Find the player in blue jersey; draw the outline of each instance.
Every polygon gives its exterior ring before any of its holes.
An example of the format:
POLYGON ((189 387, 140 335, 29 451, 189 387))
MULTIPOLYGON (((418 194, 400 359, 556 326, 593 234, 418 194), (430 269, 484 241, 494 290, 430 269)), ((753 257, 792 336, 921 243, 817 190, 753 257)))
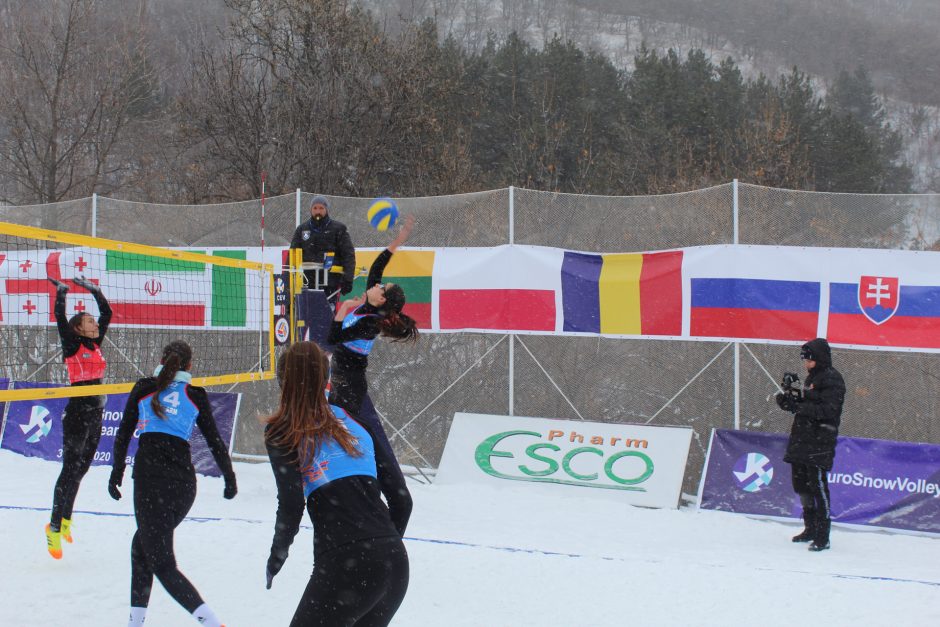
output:
POLYGON ((173 545, 174 531, 190 510, 196 496, 196 479, 188 441, 195 425, 199 427, 225 480, 224 498, 233 499, 237 491, 235 476, 226 445, 219 434, 205 389, 191 385, 192 350, 184 341, 174 341, 164 348, 161 363, 152 377, 140 379, 130 394, 114 444, 113 467, 108 487, 110 495, 116 500, 121 498, 120 488, 125 468, 128 446, 135 430, 139 431, 139 445, 134 461, 134 511, 138 528, 131 543, 131 612, 128 627, 143 625, 155 576, 171 596, 204 627, 220 627, 221 623, 193 586, 177 568, 173 545))
POLYGON ((274 536, 266 571, 268 589, 284 564, 306 507, 314 526, 314 570, 292 620, 291 627, 336 626, 374 627, 388 625, 404 598, 409 580, 408 556, 402 540, 412 507, 412 500, 394 458, 375 444, 372 433, 341 408, 328 403, 326 393, 328 366, 325 355, 313 341, 294 343, 282 358, 284 362, 281 397, 277 411, 267 419, 265 442, 277 485, 278 504, 274 536))
MULTIPOLYGON (((360 415, 360 410, 368 388, 366 376, 369 354, 378 335, 389 337, 394 341, 415 341, 419 333, 414 320, 402 312, 406 300, 404 291, 400 285, 382 282, 384 270, 396 250, 408 239, 414 224, 414 217, 409 214, 396 238, 376 259, 371 266, 364 294, 358 298, 343 302, 338 307, 327 339, 328 343, 335 346, 332 359, 330 403, 341 407, 360 420, 369 421, 368 417, 360 415)), ((368 425, 379 439, 379 444, 391 453, 392 448, 380 423, 376 421, 368 425)))

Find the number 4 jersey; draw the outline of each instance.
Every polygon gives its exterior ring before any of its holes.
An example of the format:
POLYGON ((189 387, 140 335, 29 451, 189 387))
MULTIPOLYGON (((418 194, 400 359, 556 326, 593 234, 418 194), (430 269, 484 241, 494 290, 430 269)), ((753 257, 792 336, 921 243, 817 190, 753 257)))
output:
POLYGON ((139 445, 134 464, 134 477, 158 477, 166 479, 194 480, 195 474, 191 459, 189 440, 195 426, 199 427, 223 475, 230 474, 232 469, 226 445, 219 434, 211 409, 207 394, 203 388, 190 385, 191 374, 180 371, 165 390, 157 393, 156 377, 149 377, 139 380, 129 396, 115 442, 113 464, 123 472, 128 445, 136 430, 139 434, 139 445), (155 394, 165 415, 161 418, 154 412, 152 402, 155 394))

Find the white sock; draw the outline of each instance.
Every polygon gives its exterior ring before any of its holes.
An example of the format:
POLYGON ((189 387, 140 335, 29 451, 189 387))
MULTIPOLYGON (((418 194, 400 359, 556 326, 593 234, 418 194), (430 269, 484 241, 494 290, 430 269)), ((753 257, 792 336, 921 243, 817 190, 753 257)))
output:
POLYGON ((146 617, 147 609, 146 607, 131 607, 130 615, 128 625, 128 627, 139 627, 143 625, 146 617))
POLYGON ((204 603, 196 609, 192 614, 199 624, 205 627, 222 627, 220 620, 218 618, 207 604, 204 603))

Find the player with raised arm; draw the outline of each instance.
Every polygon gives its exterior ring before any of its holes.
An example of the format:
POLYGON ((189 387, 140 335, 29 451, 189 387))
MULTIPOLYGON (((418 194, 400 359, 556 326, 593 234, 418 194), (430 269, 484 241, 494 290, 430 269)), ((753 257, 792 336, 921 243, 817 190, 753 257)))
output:
MULTIPOLYGON (((395 252, 409 237, 414 225, 414 217, 409 215, 397 236, 375 260, 370 268, 365 292, 360 297, 343 302, 338 307, 327 340, 336 347, 332 355, 330 403, 341 407, 358 419, 368 421, 368 417, 360 416, 360 410, 368 388, 366 374, 368 358, 378 335, 389 337, 394 341, 416 341, 418 334, 416 322, 402 311, 407 299, 401 285, 382 282, 384 270, 395 252)), ((377 423, 367 425, 379 439, 379 443, 391 453, 392 449, 382 426, 377 423)))
MULTIPOLYGON (((71 525, 74 505, 81 482, 91 465, 100 440, 105 396, 93 395, 70 397, 64 411, 62 421, 63 442, 62 447, 62 469, 55 485, 50 522, 45 527, 47 549, 53 558, 62 559, 62 540, 72 543, 71 525)), ((71 386, 101 385, 107 363, 100 349, 112 317, 112 311, 100 288, 92 282, 80 276, 71 282, 92 294, 98 306, 99 316, 97 320, 91 315, 83 312, 67 318, 66 307, 67 284, 53 278, 48 278, 56 287, 54 312, 69 380, 71 386)))

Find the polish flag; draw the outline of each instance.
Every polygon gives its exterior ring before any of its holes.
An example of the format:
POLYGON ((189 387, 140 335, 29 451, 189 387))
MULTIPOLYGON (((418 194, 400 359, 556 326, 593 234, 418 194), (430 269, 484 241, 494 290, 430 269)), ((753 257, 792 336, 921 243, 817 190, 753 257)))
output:
POLYGON ((553 332, 557 330, 559 308, 561 251, 546 248, 527 246, 502 246, 493 248, 472 248, 440 249, 435 257, 434 280, 435 314, 436 320, 432 320, 434 328, 442 330, 485 330, 533 332, 553 332))

